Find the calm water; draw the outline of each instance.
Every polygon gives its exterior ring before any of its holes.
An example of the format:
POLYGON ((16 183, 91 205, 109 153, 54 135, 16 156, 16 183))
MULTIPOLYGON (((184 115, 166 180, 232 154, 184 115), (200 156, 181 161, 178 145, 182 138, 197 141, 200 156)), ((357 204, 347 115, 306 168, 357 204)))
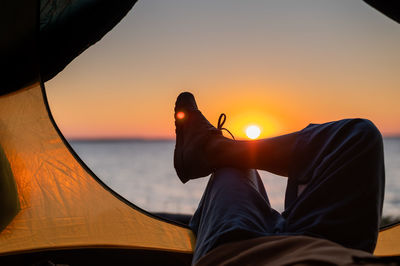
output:
MULTIPOLYGON (((204 178, 193 180, 184 185, 178 180, 173 167, 173 157, 174 141, 114 141, 106 142, 72 141, 72 146, 87 165, 108 185, 118 193, 137 205, 149 211, 162 211, 178 213, 193 213, 200 199, 208 178, 204 178)), ((400 138, 384 139, 385 149, 386 183, 386 190, 384 208, 384 215, 400 216, 400 138)), ((272 204, 275 209, 282 212, 286 182, 285 178, 262 171, 260 173, 272 204)))

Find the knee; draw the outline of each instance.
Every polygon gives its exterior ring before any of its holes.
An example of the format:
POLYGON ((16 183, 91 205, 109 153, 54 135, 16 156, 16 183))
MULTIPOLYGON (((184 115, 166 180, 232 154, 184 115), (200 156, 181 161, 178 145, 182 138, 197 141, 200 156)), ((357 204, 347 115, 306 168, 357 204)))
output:
POLYGON ((353 128, 358 136, 370 142, 382 142, 382 136, 380 132, 377 127, 373 124, 373 122, 367 119, 364 119, 359 118, 355 119, 352 119, 353 124, 353 128))
POLYGON ((365 183, 366 179, 371 184, 375 184, 375 189, 381 190, 384 183, 384 165, 383 142, 382 135, 376 126, 369 119, 350 119, 348 124, 351 131, 349 140, 353 145, 358 157, 363 159, 360 163, 358 171, 364 171, 365 174, 359 175, 353 175, 361 177, 365 183))
POLYGON ((383 162, 383 141, 381 133, 378 129, 370 120, 366 119, 352 119, 351 122, 352 126, 351 129, 352 131, 350 140, 354 140, 358 149, 366 152, 371 155, 375 159, 383 162))

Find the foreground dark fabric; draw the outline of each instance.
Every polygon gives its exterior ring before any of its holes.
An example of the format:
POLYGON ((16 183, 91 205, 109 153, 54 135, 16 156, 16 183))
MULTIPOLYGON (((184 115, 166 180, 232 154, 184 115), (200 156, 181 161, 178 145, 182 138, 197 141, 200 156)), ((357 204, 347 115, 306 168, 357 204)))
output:
POLYGON ((272 265, 276 266, 291 265, 374 265, 398 265, 399 259, 394 257, 386 258, 377 258, 364 251, 346 248, 333 242, 327 240, 305 236, 270 236, 256 238, 244 241, 229 243, 218 247, 207 254, 198 261, 197 266, 216 265, 272 265))
POLYGON ((211 177, 199 206, 190 223, 191 227, 197 236, 197 242, 193 261, 195 262, 211 250, 223 244, 257 237, 283 235, 289 236, 306 235, 329 240, 349 248, 372 252, 375 248, 384 195, 384 173, 383 146, 381 134, 370 121, 359 119, 349 119, 318 125, 312 124, 298 133, 289 175, 285 204, 285 211, 281 214, 271 208, 265 189, 258 174, 234 169, 220 169, 211 177))

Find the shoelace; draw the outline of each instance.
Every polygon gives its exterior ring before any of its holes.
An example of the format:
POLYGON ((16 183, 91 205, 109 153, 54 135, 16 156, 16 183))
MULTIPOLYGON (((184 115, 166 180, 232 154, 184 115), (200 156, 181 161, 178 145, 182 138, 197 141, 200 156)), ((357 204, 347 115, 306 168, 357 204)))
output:
POLYGON ((225 124, 226 119, 226 115, 223 113, 221 113, 218 120, 218 124, 217 129, 222 131, 223 130, 224 130, 229 133, 234 140, 235 140, 235 137, 233 135, 228 129, 224 128, 223 127, 224 123, 225 124))

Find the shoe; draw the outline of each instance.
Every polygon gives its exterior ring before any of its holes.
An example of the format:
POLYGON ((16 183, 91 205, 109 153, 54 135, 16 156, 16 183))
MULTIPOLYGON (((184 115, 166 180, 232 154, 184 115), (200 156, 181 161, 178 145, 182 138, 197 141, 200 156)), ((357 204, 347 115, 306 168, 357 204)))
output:
POLYGON ((175 104, 175 123, 176 143, 174 153, 174 165, 176 172, 182 183, 186 183, 188 180, 206 176, 215 171, 216 167, 212 157, 212 150, 219 139, 223 138, 221 129, 215 128, 202 114, 198 109, 194 96, 188 92, 184 92, 179 95, 175 104))

